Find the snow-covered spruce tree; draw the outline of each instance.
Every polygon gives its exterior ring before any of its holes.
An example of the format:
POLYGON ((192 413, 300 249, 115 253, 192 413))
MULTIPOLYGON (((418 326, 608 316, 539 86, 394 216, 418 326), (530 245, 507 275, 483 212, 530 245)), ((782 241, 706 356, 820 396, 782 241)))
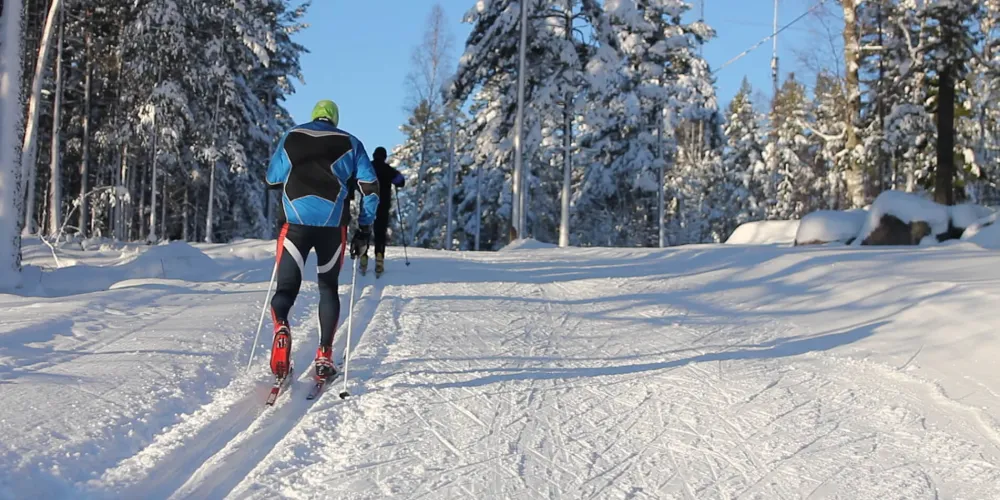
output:
POLYGON ((401 128, 406 136, 405 143, 396 147, 391 162, 407 172, 407 189, 400 193, 402 210, 407 232, 406 238, 415 246, 442 248, 447 212, 443 193, 447 193, 447 163, 449 156, 450 132, 445 129, 450 126, 454 106, 448 107, 449 100, 442 90, 452 65, 452 39, 448 29, 444 11, 440 4, 435 4, 428 16, 422 41, 412 52, 411 70, 407 76, 409 119, 401 128))
POLYGON ((895 188, 897 162, 893 161, 892 149, 887 139, 887 119, 893 108, 902 102, 903 95, 899 87, 901 66, 892 62, 897 57, 907 53, 904 49, 907 40, 897 22, 901 7, 895 0, 865 0, 857 4, 857 21, 860 50, 858 58, 859 70, 859 82, 862 98, 857 132, 862 146, 856 160, 863 166, 868 178, 866 186, 869 190, 865 198, 871 200, 881 191, 895 188))
POLYGON ((775 99, 774 106, 770 116, 770 136, 763 155, 767 177, 765 186, 768 197, 767 215, 769 219, 787 220, 803 217, 809 210, 812 193, 811 187, 815 181, 815 172, 810 168, 809 159, 810 139, 807 135, 805 124, 808 120, 809 106, 804 86, 796 80, 793 73, 787 78, 775 99))
POLYGON ((858 152, 846 149, 847 133, 843 113, 846 106, 844 90, 838 78, 825 72, 819 72, 814 87, 814 103, 813 107, 814 121, 811 125, 811 138, 814 142, 815 155, 811 158, 813 169, 813 184, 809 187, 815 195, 814 201, 806 208, 812 210, 827 208, 834 209, 853 208, 858 199, 852 199, 848 181, 851 174, 850 168, 861 168, 866 162, 859 163, 859 157, 854 158, 853 165, 848 156, 858 152))
POLYGON ((700 23, 683 24, 680 17, 691 7, 687 2, 675 0, 638 1, 634 0, 614 0, 603 3, 608 23, 594 26, 599 38, 607 28, 617 50, 613 55, 605 50, 597 53, 588 68, 590 82, 601 82, 592 89, 585 115, 586 128, 581 130, 581 143, 585 145, 586 171, 577 196, 578 224, 594 228, 600 235, 597 243, 630 246, 653 246, 660 243, 659 214, 660 195, 665 183, 663 178, 677 157, 676 125, 686 117, 677 114, 685 104, 673 102, 671 85, 691 70, 690 55, 693 44, 692 37, 706 36, 707 27, 700 23))
POLYGON ((938 203, 953 204, 955 200, 954 184, 956 173, 956 109, 964 106, 963 97, 959 92, 970 70, 969 62, 973 60, 974 50, 981 38, 973 24, 983 13, 981 2, 939 1, 926 4, 921 13, 923 31, 921 39, 926 67, 933 72, 936 83, 935 103, 937 130, 937 159, 934 174, 934 198, 938 203))
POLYGON ((426 100, 415 108, 407 123, 400 128, 405 137, 404 143, 394 148, 389 162, 406 176, 407 188, 399 192, 399 208, 406 224, 406 237, 410 245, 427 248, 443 248, 446 218, 447 174, 449 155, 449 120, 440 110, 435 112, 426 100))
POLYGON ((969 79, 970 92, 968 99, 970 118, 963 121, 965 126, 961 128, 973 146, 966 148, 966 163, 969 158, 974 159, 970 173, 978 179, 965 185, 966 194, 972 202, 979 203, 991 202, 998 194, 991 180, 1000 177, 1000 166, 997 161, 1000 156, 1000 108, 995 104, 1000 97, 1000 75, 991 68, 1000 67, 1000 1, 992 0, 984 3, 983 12, 978 21, 978 30, 984 40, 978 55, 971 63, 972 69, 969 79))
MULTIPOLYGON (((579 121, 583 69, 593 43, 581 36, 594 22, 595 16, 604 16, 601 6, 593 0, 526 0, 529 12, 523 148, 527 205, 528 236, 556 242, 562 220, 562 199, 567 161, 576 164, 571 155, 578 150, 573 132, 579 121)), ((481 1, 466 17, 473 27, 457 72, 449 87, 450 94, 459 101, 471 101, 475 113, 470 117, 471 157, 483 166, 480 198, 483 218, 501 217, 507 220, 483 220, 481 239, 494 247, 507 240, 511 214, 509 202, 514 161, 512 148, 517 88, 517 48, 520 26, 520 2, 513 0, 481 1)), ((463 190, 462 199, 470 199, 463 190)), ((571 164, 571 184, 574 169, 571 164)))
POLYGON ((736 212, 725 203, 736 186, 729 183, 722 168, 721 156, 724 143, 724 119, 717 102, 714 83, 707 63, 699 54, 698 47, 714 36, 714 32, 702 23, 694 23, 687 28, 687 46, 676 46, 672 49, 670 66, 676 77, 670 87, 670 104, 669 113, 678 146, 674 168, 667 175, 668 187, 664 194, 674 212, 664 223, 672 244, 716 242, 728 236, 728 222, 736 217, 736 212))
MULTIPOLYGON (((484 182, 480 183, 482 206, 482 238, 493 250, 506 242, 508 230, 511 226, 510 188, 513 171, 512 144, 516 103, 517 60, 520 23, 520 2, 515 0, 489 0, 479 3, 465 15, 465 21, 473 25, 456 73, 449 85, 449 94, 459 102, 473 98, 473 126, 476 131, 473 153, 476 161, 482 163, 484 182)), ((532 69, 537 67, 529 62, 525 90, 526 105, 523 147, 526 170, 531 164, 529 159, 536 152, 538 141, 529 132, 537 116, 532 111, 531 103, 535 86, 532 69)), ((534 19, 536 4, 529 1, 529 19, 534 19)), ((533 22, 528 25, 528 40, 533 40, 533 22)))
MULTIPOLYGON (((60 204, 66 215, 76 210, 68 225, 70 231, 128 239, 205 238, 210 177, 216 173, 212 239, 265 235, 269 227, 263 214, 265 206, 261 179, 276 136, 289 123, 288 114, 278 103, 292 90, 289 78, 298 76, 298 56, 304 49, 288 38, 301 27, 302 8, 292 10, 287 0, 230 0, 208 4, 191 0, 144 2, 82 0, 66 3, 67 15, 64 80, 69 96, 61 106, 64 126, 62 191, 73 194, 74 202, 60 204)), ((47 148, 38 151, 36 213, 45 210, 44 183, 49 177, 47 148)), ((50 127, 39 128, 39 143, 50 142, 50 127)))
POLYGON ((21 244, 19 227, 21 218, 20 174, 19 161, 22 115, 20 95, 22 7, 20 0, 0 0, 0 67, 0 290, 11 289, 19 285, 21 266, 21 244))
POLYGON ((730 223, 729 234, 737 226, 746 222, 766 219, 767 178, 762 156, 763 150, 761 124, 763 118, 753 107, 752 98, 753 88, 745 77, 740 89, 729 104, 725 132, 728 143, 724 150, 722 161, 727 182, 734 187, 725 203, 735 211, 736 215, 730 223))

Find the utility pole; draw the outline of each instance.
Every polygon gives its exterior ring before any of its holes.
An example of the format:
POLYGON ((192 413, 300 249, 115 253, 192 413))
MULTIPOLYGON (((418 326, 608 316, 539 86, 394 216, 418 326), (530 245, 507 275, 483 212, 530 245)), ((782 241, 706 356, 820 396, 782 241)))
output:
POLYGON ((522 211, 524 207, 523 202, 524 197, 523 188, 523 125, 526 59, 527 29, 527 0, 520 0, 520 6, 521 10, 517 94, 517 99, 514 146, 515 162, 512 184, 512 215, 511 222, 515 233, 518 238, 524 238, 523 216, 522 211))
POLYGON ((773 50, 771 66, 773 86, 773 94, 776 99, 779 89, 779 74, 778 41, 778 28, 779 0, 774 0, 773 29, 773 36, 772 40, 773 44, 773 50))

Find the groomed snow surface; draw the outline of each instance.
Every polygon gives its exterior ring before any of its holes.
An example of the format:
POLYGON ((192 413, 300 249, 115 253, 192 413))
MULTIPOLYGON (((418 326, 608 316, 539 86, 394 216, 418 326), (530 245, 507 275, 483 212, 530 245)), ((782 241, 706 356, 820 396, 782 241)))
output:
MULTIPOLYGON (((349 400, 338 399, 339 384, 312 403, 304 399, 317 332, 314 256, 293 317, 296 382, 271 410, 261 410, 267 387, 267 331, 251 374, 242 374, 272 269, 273 242, 243 241, 230 245, 106 246, 97 251, 63 250, 59 256, 77 266, 26 274, 24 295, 0 295, 0 498, 464 498, 908 498, 1000 498, 1000 346, 996 306, 1000 301, 1000 255, 967 242, 932 247, 882 248, 703 245, 662 250, 525 248, 499 253, 449 253, 411 249, 407 268, 398 249, 390 248, 385 276, 360 278, 352 346, 349 400)), ((29 240, 27 264, 52 266, 48 249, 29 240)), ((337 334, 338 359, 348 332, 342 325, 337 334)), ((339 288, 346 313, 349 285, 339 288)))

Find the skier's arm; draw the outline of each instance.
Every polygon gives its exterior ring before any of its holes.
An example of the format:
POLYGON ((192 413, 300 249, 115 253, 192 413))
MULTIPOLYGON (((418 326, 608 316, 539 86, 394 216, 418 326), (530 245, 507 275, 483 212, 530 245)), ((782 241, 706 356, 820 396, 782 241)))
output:
POLYGON ((370 226, 374 221, 379 203, 379 185, 376 172, 361 142, 357 140, 354 151, 357 185, 361 195, 361 207, 358 219, 359 226, 370 226))
POLYGON ((405 178, 397 169, 390 167, 395 176, 392 178, 391 183, 401 188, 405 186, 405 178))
POLYGON ((282 136, 275 151, 270 160, 266 175, 266 180, 268 185, 268 189, 281 189, 289 174, 291 167, 290 161, 284 147, 287 136, 287 131, 282 136))

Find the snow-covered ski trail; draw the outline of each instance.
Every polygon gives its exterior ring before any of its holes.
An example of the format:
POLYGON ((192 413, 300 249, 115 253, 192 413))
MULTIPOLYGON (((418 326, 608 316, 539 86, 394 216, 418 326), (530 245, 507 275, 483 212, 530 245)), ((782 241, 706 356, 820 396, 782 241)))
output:
MULTIPOLYGON (((293 324, 300 325, 293 332, 293 355, 294 377, 272 407, 264 407, 263 402, 270 385, 270 378, 261 375, 251 379, 242 377, 217 393, 215 399, 203 407, 189 419, 164 432, 146 449, 104 474, 104 480, 94 491, 113 491, 115 496, 154 498, 222 498, 297 424, 316 401, 305 400, 313 379, 312 360, 318 340, 316 295, 315 284, 303 283, 303 290, 297 302, 299 313, 293 312, 293 324)), ((356 305, 357 320, 364 326, 378 301, 378 289, 372 288, 372 293, 361 297, 356 305)), ((335 342, 335 359, 342 359, 347 325, 341 324, 335 342)), ((340 289, 345 315, 349 286, 343 284, 340 289)), ((266 364, 268 351, 260 353, 257 365, 266 364)), ((351 342, 359 342, 364 331, 356 331, 351 342)), ((316 400, 326 399, 330 386, 316 400)), ((333 383, 341 383, 339 376, 333 383)))
MULTIPOLYGON (((237 366, 246 360, 222 354, 226 342, 247 346, 253 325, 240 331, 234 318, 244 314, 254 323, 268 274, 260 259, 232 264, 235 283, 174 281, 164 295, 130 296, 144 331, 170 331, 174 343, 192 343, 190 314, 217 325, 224 334, 156 358, 153 375, 178 369, 176 385, 208 390, 198 396, 171 396, 185 416, 124 385, 133 399, 115 401, 145 435, 129 437, 84 434, 49 418, 21 424, 61 433, 78 448, 46 448, 38 433, 25 436, 0 457, 17 475, 13 481, 0 477, 0 497, 39 493, 48 498, 540 498, 1000 498, 1000 383, 993 363, 1000 354, 992 311, 1000 296, 1000 257, 962 245, 932 249, 848 249, 705 246, 660 250, 594 249, 534 249, 476 254, 415 250, 409 269, 390 253, 385 276, 359 278, 350 370, 351 399, 339 400, 337 383, 314 401, 305 401, 315 340, 315 285, 307 280, 292 320, 297 384, 266 412, 261 403, 268 384, 265 358, 251 377, 234 377, 211 361, 237 366), (88 445, 100 452, 72 454, 88 445), (168 300, 184 307, 168 312, 168 300)), ((40 339, 53 335, 45 329, 111 296, 106 293, 51 301, 50 315, 19 327, 40 339)), ((0 345, 0 361, 14 365, 22 360, 6 353, 46 348, 56 342, 92 342, 92 350, 106 349, 99 338, 72 330, 75 337, 39 343, 0 345)), ((44 379, 26 379, 29 363, 45 363, 43 352, 32 361, 0 372, 9 384, 49 390, 44 379)), ((105 340, 115 346, 135 340, 135 334, 118 339, 119 316, 103 318, 105 340)), ((75 383, 93 394, 104 374, 91 364, 75 383)), ((108 407, 93 404, 79 409, 89 422, 108 407)), ((144 282, 133 293, 155 294, 157 289, 144 282)), ((125 357, 123 367, 145 366, 139 358, 125 357)), ((345 338, 343 325, 337 334, 337 360, 345 338)), ((350 284, 340 286, 345 315, 350 284)), ((252 241, 234 248, 256 255, 252 241)), ((204 247, 215 259, 225 247, 204 247)), ((40 370, 46 374, 65 367, 65 363, 40 370)), ((0 426, 15 417, 4 412, 0 426)))

